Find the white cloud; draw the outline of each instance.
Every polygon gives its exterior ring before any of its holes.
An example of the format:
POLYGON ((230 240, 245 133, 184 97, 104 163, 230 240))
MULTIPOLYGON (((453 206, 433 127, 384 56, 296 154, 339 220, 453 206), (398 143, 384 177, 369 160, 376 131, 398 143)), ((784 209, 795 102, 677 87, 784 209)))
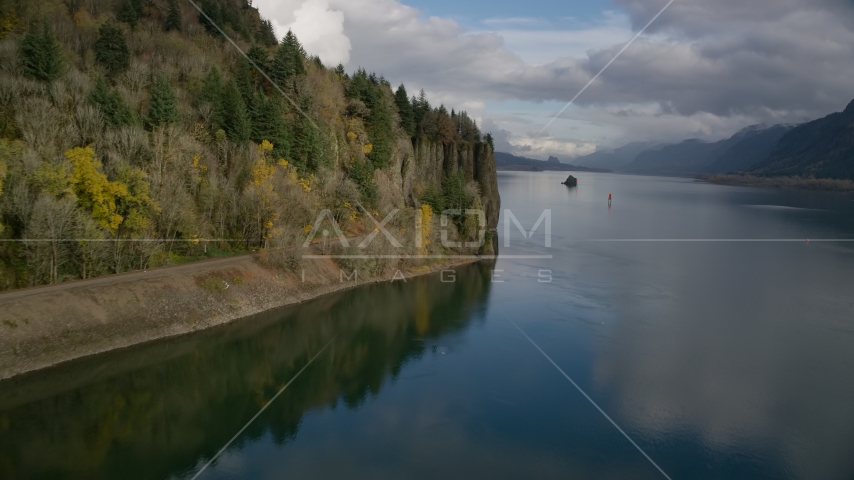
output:
POLYGON ((327 65, 349 62, 351 47, 350 39, 344 34, 344 23, 345 17, 343 11, 330 8, 328 0, 257 0, 256 5, 263 15, 270 17, 278 36, 282 38, 289 29, 293 31, 309 54, 318 56, 327 65))
POLYGON ((484 19, 492 31, 468 31, 452 19, 427 16, 397 0, 259 0, 262 13, 273 17, 280 26, 294 28, 310 53, 319 54, 326 64, 335 64, 330 58, 343 59, 351 71, 360 66, 383 75, 394 84, 404 82, 412 94, 424 87, 433 103, 468 110, 473 116, 497 120, 504 102, 527 102, 528 111, 508 114, 495 124, 508 132, 508 142, 524 148, 567 155, 592 143, 613 145, 622 141, 676 139, 692 136, 709 139, 721 138, 751 123, 799 122, 842 109, 854 95, 854 65, 850 61, 854 53, 853 9, 832 0, 725 0, 710 3, 704 0, 679 0, 577 100, 577 105, 552 126, 553 137, 535 140, 524 132, 537 129, 523 123, 545 124, 622 46, 662 6, 652 1, 614 0, 620 11, 604 12, 598 25, 575 22, 563 29, 558 20, 540 23, 528 18, 484 19))

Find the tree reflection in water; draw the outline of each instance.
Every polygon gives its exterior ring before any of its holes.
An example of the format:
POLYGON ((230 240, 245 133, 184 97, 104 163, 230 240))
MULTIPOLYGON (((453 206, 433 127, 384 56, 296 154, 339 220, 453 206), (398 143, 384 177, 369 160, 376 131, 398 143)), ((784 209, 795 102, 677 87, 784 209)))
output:
POLYGON ((315 353, 334 337, 332 344, 231 446, 237 448, 268 434, 280 445, 297 435, 301 419, 310 410, 334 407, 340 402, 350 408, 357 408, 399 374, 403 365, 420 357, 425 351, 425 340, 464 330, 475 319, 480 318, 490 290, 491 264, 482 263, 458 269, 455 283, 442 283, 438 275, 363 287, 260 315, 211 331, 87 359, 2 384, 0 390, 0 478, 161 478, 188 473, 217 452, 315 353))

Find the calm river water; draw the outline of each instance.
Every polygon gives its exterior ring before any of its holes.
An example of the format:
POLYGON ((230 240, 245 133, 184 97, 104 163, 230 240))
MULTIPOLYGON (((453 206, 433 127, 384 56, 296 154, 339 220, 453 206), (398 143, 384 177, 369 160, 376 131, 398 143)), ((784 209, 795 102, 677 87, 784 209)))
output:
POLYGON ((824 239, 854 239, 854 195, 707 185, 683 179, 581 173, 577 190, 560 185, 565 173, 503 173, 498 176, 503 206, 529 230, 548 208, 551 213, 551 246, 545 246, 545 220, 530 238, 524 238, 511 219, 508 239, 501 222, 502 256, 495 264, 483 263, 458 269, 449 284, 434 276, 352 290, 192 336, 97 357, 0 384, 0 478, 190 479, 302 368, 306 368, 198 479, 263 478, 560 479, 853 479, 854 475, 854 243, 818 241, 824 239))

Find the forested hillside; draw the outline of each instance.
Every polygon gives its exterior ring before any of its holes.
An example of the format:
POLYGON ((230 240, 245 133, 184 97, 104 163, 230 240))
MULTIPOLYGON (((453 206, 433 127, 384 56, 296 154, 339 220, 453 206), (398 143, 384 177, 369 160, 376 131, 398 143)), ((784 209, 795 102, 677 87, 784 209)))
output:
POLYGON ((854 180, 854 100, 844 110, 801 125, 792 129, 782 136, 775 149, 768 158, 748 171, 750 174, 769 177, 794 176, 806 178, 846 180, 854 180))
MULTIPOLYGON (((402 209, 390 228, 410 237, 418 220, 424 225, 421 249, 399 253, 442 252, 438 241, 430 241, 435 212, 448 208, 485 208, 492 229, 497 221, 498 197, 491 141, 465 113, 431 105, 425 95, 411 96, 402 84, 394 90, 382 76, 361 70, 348 75, 341 65, 330 69, 306 53, 293 33, 278 41, 271 26, 247 0, 203 0, 204 16, 182 0, 0 0, 0 289, 18 288, 182 262, 194 259, 261 249, 262 259, 280 268, 299 268, 296 251, 322 210, 329 209, 348 234, 357 235, 374 228, 360 205, 381 219, 393 209, 402 209), (250 60, 228 42, 233 38, 250 60)), ((470 221, 455 223, 462 236, 474 232, 470 221)))
POLYGON ((751 135, 745 136, 745 138, 731 147, 712 164, 704 168, 705 173, 725 173, 741 171, 749 168, 766 160, 775 149, 779 141, 794 126, 790 125, 776 125, 751 135))

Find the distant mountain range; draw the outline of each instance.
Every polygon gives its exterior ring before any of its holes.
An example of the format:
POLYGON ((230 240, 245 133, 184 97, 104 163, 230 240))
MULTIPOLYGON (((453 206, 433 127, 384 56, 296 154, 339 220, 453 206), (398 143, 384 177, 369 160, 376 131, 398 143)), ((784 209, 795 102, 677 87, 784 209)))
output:
POLYGON ((561 163, 558 158, 552 156, 546 161, 532 159, 501 152, 495 152, 495 159, 497 171, 572 171, 610 172, 610 169, 596 168, 591 168, 570 164, 561 163))
POLYGON ((715 142, 707 142, 697 139, 690 139, 674 144, 657 144, 650 142, 634 142, 612 150, 599 151, 572 160, 570 164, 560 164, 554 156, 547 162, 523 158, 503 153, 495 153, 497 169, 560 170, 617 171, 641 174, 683 176, 712 175, 733 173, 756 177, 793 177, 844 180, 854 180, 854 100, 845 110, 801 125, 750 126, 741 130, 731 137, 715 142))
POLYGON ((588 155, 576 158, 571 161, 572 164, 592 168, 603 168, 617 171, 623 170, 625 166, 633 162, 638 155, 642 152, 657 147, 662 147, 665 145, 659 145, 653 142, 633 142, 613 150, 608 150, 598 151, 588 155))
POLYGON ((724 173, 748 168, 766 159, 771 153, 782 136, 793 127, 780 125, 769 127, 757 125, 742 129, 731 137, 717 142, 706 142, 696 139, 689 139, 677 144, 667 145, 646 150, 638 154, 632 162, 624 166, 623 170, 634 173, 691 176, 701 173, 724 173))

